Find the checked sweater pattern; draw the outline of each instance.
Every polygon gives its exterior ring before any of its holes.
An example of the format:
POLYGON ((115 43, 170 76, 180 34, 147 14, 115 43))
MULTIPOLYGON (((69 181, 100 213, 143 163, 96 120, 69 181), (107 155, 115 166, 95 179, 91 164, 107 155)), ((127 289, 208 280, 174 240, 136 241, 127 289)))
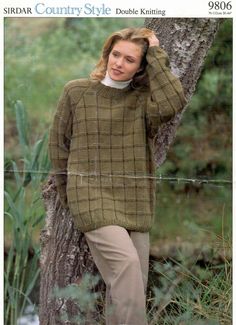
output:
POLYGON ((168 57, 164 50, 157 46, 149 47, 146 57, 148 64, 146 69, 149 77, 149 87, 134 89, 129 86, 123 89, 112 88, 104 85, 99 81, 83 79, 74 80, 67 83, 60 98, 50 131, 49 144, 49 153, 53 168, 53 172, 56 176, 56 186, 63 206, 68 206, 75 223, 79 230, 83 232, 93 230, 106 225, 120 225, 128 230, 144 232, 149 231, 153 221, 155 202, 155 168, 153 160, 151 140, 155 135, 159 126, 168 121, 178 112, 182 110, 186 102, 182 86, 178 78, 171 72, 168 57))

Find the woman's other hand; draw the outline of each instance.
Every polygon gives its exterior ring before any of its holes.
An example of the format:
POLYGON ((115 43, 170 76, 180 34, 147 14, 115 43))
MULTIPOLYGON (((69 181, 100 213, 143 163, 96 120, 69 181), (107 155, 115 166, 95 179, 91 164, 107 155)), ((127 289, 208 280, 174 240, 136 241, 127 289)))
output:
POLYGON ((159 46, 160 44, 160 43, 158 39, 154 33, 154 31, 148 38, 149 43, 149 47, 155 46, 159 46))

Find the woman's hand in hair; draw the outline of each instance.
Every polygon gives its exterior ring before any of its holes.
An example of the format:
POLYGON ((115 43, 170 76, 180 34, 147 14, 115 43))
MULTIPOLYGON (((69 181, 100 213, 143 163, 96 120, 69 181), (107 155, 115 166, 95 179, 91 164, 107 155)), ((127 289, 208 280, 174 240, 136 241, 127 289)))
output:
POLYGON ((152 35, 148 37, 149 45, 149 47, 155 46, 159 46, 160 44, 159 40, 158 39, 154 33, 152 33, 152 35))

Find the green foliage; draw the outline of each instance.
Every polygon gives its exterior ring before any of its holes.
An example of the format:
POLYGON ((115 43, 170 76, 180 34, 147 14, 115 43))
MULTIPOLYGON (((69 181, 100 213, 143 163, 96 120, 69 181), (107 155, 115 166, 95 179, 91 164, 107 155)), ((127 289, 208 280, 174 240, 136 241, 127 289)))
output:
POLYGON ((151 240, 152 244, 161 245, 162 241, 173 242, 177 240, 188 241, 194 243, 205 242, 214 245, 218 236, 222 236, 223 231, 225 238, 230 238, 232 233, 232 213, 231 184, 221 184, 207 183, 203 184, 196 182, 192 183, 185 180, 179 182, 167 180, 162 180, 157 185, 157 194, 156 213, 153 226, 151 230, 151 240))
POLYGON ((4 274, 5 284, 4 296, 5 302, 5 324, 13 325, 17 323, 17 319, 22 315, 27 304, 32 304, 30 298, 30 294, 34 287, 39 275, 39 258, 40 250, 33 244, 32 237, 33 232, 37 226, 44 219, 44 212, 41 205, 39 188, 41 183, 47 175, 49 168, 49 163, 45 146, 47 142, 47 136, 45 136, 34 144, 31 145, 30 136, 30 130, 27 120, 25 106, 19 101, 15 102, 16 121, 20 150, 22 156, 20 169, 15 161, 8 161, 8 171, 14 178, 14 189, 12 190, 6 184, 5 197, 5 215, 6 221, 11 223, 11 243, 5 263, 5 270, 4 274))
POLYGON ((16 100, 21 99, 27 107, 31 107, 30 116, 30 120, 35 126, 37 131, 42 132, 40 131, 50 124, 51 113, 54 112, 58 98, 64 84, 69 80, 88 77, 98 60, 100 55, 101 48, 105 38, 111 33, 118 29, 130 26, 141 26, 144 20, 140 18, 134 19, 129 18, 125 19, 112 18, 108 19, 100 18, 82 18, 76 19, 70 18, 66 19, 62 18, 53 19, 47 24, 46 20, 37 19, 25 21, 26 27, 23 26, 20 19, 13 22, 9 19, 5 19, 5 78, 4 82, 5 92, 5 112, 7 120, 11 121, 13 116, 12 105, 16 100))
POLYGON ((110 18, 109 19, 105 18, 89 18, 91 19, 83 18, 79 19, 67 18, 65 24, 68 30, 73 32, 77 39, 77 43, 81 52, 87 53, 93 57, 97 57, 98 54, 101 50, 105 39, 112 33, 120 29, 126 28, 128 26, 139 27, 143 25, 143 19, 134 19, 128 18, 124 19, 110 18), (99 38, 97 32, 99 29, 99 38))
POLYGON ((42 139, 40 139, 30 146, 30 141, 29 136, 30 128, 27 117, 25 108, 22 103, 19 99, 15 104, 16 122, 19 140, 21 152, 24 158, 23 159, 24 164, 23 166, 24 178, 22 186, 27 186, 31 181, 35 181, 37 184, 45 179, 47 175, 50 168, 50 163, 48 157, 46 148, 48 140, 48 135, 46 132, 42 139))
POLYGON ((154 263, 150 272, 150 276, 151 290, 148 302, 150 325, 162 324, 171 325, 178 325, 182 324, 189 325, 218 325, 222 324, 226 325, 230 325, 232 321, 232 289, 231 285, 232 269, 231 262, 226 261, 222 264, 217 266, 205 266, 203 267, 196 262, 196 256, 186 258, 183 255, 180 261, 173 260, 162 262, 154 263))
MULTIPOLYGON (((95 288, 99 281, 100 277, 96 276, 93 276, 89 274, 85 274, 81 280, 79 284, 71 284, 64 288, 59 288, 57 287, 53 289, 52 297, 61 299, 65 305, 67 300, 72 300, 78 308, 78 313, 73 319, 68 315, 66 311, 61 312, 60 318, 65 321, 68 320, 73 321, 79 324, 84 324, 89 322, 88 317, 93 314, 96 310, 96 305, 97 301, 100 297, 100 294, 98 292, 94 292, 94 288, 95 288)), ((95 324, 95 321, 92 317, 89 324, 95 324)))
POLYGON ((233 20, 231 19, 225 19, 221 24, 218 33, 210 50, 210 52, 207 58, 206 59, 205 69, 218 67, 227 69, 231 71, 229 63, 232 62, 232 40, 233 24, 233 20))

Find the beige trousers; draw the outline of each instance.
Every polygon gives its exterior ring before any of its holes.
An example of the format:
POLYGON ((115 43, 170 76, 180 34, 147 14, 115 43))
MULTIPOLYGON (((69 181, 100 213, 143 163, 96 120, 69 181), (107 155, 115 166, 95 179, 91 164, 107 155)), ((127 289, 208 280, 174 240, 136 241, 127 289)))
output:
POLYGON ((147 325, 146 316, 146 291, 148 275, 149 253, 149 233, 129 232, 123 227, 110 225, 85 233, 86 238, 92 255, 96 265, 106 285, 106 325, 147 325))

